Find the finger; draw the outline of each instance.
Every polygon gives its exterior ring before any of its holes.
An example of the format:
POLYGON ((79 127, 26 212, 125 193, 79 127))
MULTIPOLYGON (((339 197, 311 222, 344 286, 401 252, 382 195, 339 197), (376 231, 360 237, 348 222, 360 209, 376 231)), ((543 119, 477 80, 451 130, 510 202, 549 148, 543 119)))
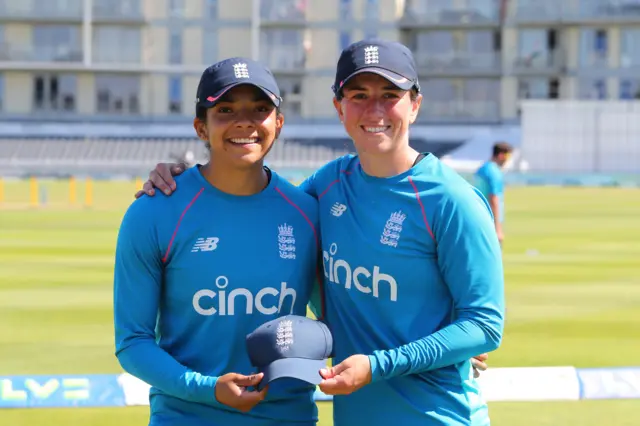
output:
POLYGON ((475 368, 473 370, 474 379, 475 377, 476 379, 480 377, 480 375, 481 375, 479 370, 475 368))
POLYGON ((258 385, 264 376, 263 372, 253 375, 249 376, 239 375, 233 381, 239 386, 245 387, 249 387, 258 385))
POLYGON ((139 190, 139 191, 134 194, 136 195, 134 195, 136 199, 141 197, 141 196, 145 194, 145 191, 143 190, 139 190))
POLYGON ((145 193, 150 196, 156 195, 155 194, 155 190, 152 183, 153 182, 147 181, 143 184, 143 188, 141 192, 145 193))
POLYGON ((163 177, 157 170, 153 170, 149 176, 149 180, 153 186, 154 186, 159 190, 163 192, 167 195, 170 195, 172 191, 168 184, 163 177))
POLYGON ((158 165, 157 164, 156 169, 158 173, 161 178, 167 185, 172 190, 174 190, 176 186, 173 178, 172 171, 172 167, 177 165, 175 164, 170 164, 162 163, 158 165))
POLYGON ((323 379, 328 379, 333 377, 334 376, 332 368, 324 368, 326 369, 322 369, 319 371, 320 375, 323 379))
POLYGON ((253 408, 256 405, 265 399, 267 388, 265 388, 261 391, 245 391, 240 395, 241 405, 241 410, 246 412, 253 408))
POLYGON ((186 170, 186 165, 183 163, 177 163, 179 164, 174 164, 171 168, 171 172, 173 176, 179 175, 180 174, 186 170))
POLYGON ((485 371, 488 369, 488 365, 487 364, 476 359, 472 359, 472 362, 473 368, 481 371, 485 371))
POLYGON ((348 393, 348 388, 343 379, 339 376, 338 376, 324 380, 318 385, 321 391, 327 395, 339 395, 348 393))
POLYGON ((483 362, 487 360, 488 360, 489 356, 488 353, 483 353, 483 354, 473 357, 478 360, 483 362))
POLYGON ((340 374, 348 368, 346 364, 342 363, 340 363, 332 367, 320 370, 320 373, 322 377, 326 379, 334 377, 340 374))

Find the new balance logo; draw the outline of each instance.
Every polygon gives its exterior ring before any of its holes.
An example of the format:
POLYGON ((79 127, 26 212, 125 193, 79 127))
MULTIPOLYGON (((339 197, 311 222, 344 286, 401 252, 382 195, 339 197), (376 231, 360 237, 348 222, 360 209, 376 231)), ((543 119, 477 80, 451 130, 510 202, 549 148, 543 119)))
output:
POLYGON ((347 209, 346 205, 336 202, 331 208, 331 214, 337 217, 340 217, 347 209))
POLYGON ((235 77, 236 78, 240 79, 241 78, 249 78, 249 74, 246 63, 238 63, 233 65, 235 77))
POLYGON ((191 252, 201 252, 214 251, 217 247, 219 241, 219 237, 210 237, 206 238, 198 238, 196 242, 193 246, 191 252))
POLYGON ((379 56, 378 47, 376 46, 370 46, 365 48, 365 57, 364 55, 365 64, 378 64, 379 62, 379 56))

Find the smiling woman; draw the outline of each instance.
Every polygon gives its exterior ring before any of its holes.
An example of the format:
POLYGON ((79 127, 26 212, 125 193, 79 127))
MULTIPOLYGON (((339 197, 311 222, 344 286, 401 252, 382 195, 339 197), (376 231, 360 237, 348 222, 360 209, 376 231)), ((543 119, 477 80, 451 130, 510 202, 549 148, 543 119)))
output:
POLYGON ((259 64, 243 58, 231 58, 209 67, 203 74, 197 94, 196 116, 193 123, 196 133, 210 151, 210 162, 201 168, 202 173, 208 181, 222 191, 240 195, 251 195, 264 189, 268 184, 270 171, 264 167, 264 160, 280 133, 285 119, 278 109, 281 100, 278 87, 271 73, 259 64))
MULTIPOLYGON (((264 166, 264 159, 280 133, 285 118, 277 111, 281 101, 279 88, 271 72, 259 63, 246 58, 232 58, 215 64, 204 71, 197 91, 196 112, 193 125, 197 135, 210 149, 210 158, 206 164, 193 167, 178 179, 184 196, 140 197, 128 208, 119 231, 114 276, 114 316, 117 359, 126 371, 150 385, 151 425, 230 424, 241 426, 264 426, 275 424, 316 425, 317 409, 312 398, 316 385, 304 381, 283 379, 269 383, 268 389, 250 390, 262 380, 262 374, 255 374, 245 348, 245 337, 263 324, 286 315, 305 316, 314 283, 319 244, 317 201, 264 166)), ((319 380, 319 371, 309 372, 319 380)))

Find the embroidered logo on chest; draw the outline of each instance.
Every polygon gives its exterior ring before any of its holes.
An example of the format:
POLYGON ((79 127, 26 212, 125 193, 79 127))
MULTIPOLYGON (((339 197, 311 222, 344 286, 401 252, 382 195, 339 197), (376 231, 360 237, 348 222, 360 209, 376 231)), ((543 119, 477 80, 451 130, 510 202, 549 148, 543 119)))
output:
POLYGON ((278 226, 278 246, 280 258, 285 259, 296 259, 296 243, 294 235, 294 228, 286 223, 278 226))
POLYGON ((391 247, 397 247, 400 237, 400 235, 403 229, 402 225, 406 218, 406 213, 405 215, 402 211, 398 211, 391 214, 389 218, 386 222, 381 236, 380 241, 383 245, 387 245, 391 247))

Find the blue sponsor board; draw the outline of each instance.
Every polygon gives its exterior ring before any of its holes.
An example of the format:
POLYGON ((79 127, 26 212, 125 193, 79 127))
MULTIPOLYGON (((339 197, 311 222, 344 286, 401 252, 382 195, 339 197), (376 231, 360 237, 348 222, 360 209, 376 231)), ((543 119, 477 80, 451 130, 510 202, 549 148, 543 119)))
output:
POLYGON ((0 408, 58 407, 102 407, 125 406, 124 394, 118 380, 119 375, 65 375, 63 376, 0 376, 0 408))
MULTIPOLYGON (((123 375, 65 375, 63 376, 0 376, 0 408, 75 407, 119 407, 129 405, 148 405, 148 385, 140 382, 143 386, 138 386, 130 380, 123 380, 123 375)), ((550 400, 624 399, 631 398, 640 399, 640 367, 576 369, 580 395, 576 396, 574 391, 546 398, 550 400)), ((500 380, 487 383, 487 391, 491 390, 491 386, 501 388, 500 381, 510 379, 509 395, 494 395, 491 401, 521 400, 538 401, 546 399, 532 394, 530 387, 532 383, 527 380, 517 380, 516 375, 512 379, 508 369, 504 369, 503 374, 494 375, 494 379, 501 376, 500 380)), ((329 401, 333 398, 317 390, 315 394, 315 401, 329 401)), ((491 376, 487 374, 486 379, 489 380, 491 376)))
POLYGON ((640 399, 640 367, 622 367, 618 368, 590 368, 578 369, 578 378, 580 386, 580 399, 640 399))

